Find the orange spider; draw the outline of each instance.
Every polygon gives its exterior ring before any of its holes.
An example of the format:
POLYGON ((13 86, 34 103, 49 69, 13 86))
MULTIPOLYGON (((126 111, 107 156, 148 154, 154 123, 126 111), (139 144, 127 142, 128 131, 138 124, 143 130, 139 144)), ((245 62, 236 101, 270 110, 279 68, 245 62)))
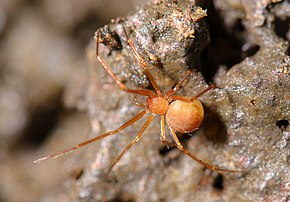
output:
POLYGON ((187 70, 185 77, 170 90, 166 93, 162 94, 154 78, 148 69, 145 61, 137 51, 131 40, 130 40, 123 24, 122 25, 123 29, 128 43, 133 51, 136 57, 144 69, 147 76, 155 91, 145 89, 141 90, 129 89, 122 83, 112 71, 112 69, 107 65, 98 52, 99 42, 99 31, 96 32, 95 41, 96 39, 96 54, 97 58, 104 68, 123 91, 134 94, 145 96, 147 96, 146 104, 141 104, 134 102, 137 104, 144 107, 145 109, 125 123, 116 129, 81 143, 52 155, 46 156, 33 162, 35 163, 39 163, 49 159, 55 158, 103 138, 115 134, 141 119, 144 115, 149 113, 149 116, 134 140, 130 143, 116 159, 110 168, 109 173, 113 167, 132 146, 138 142, 144 132, 150 124, 156 115, 160 115, 161 119, 161 140, 166 146, 170 146, 165 137, 165 119, 173 138, 175 144, 178 149, 193 159, 211 170, 234 172, 240 172, 238 171, 219 168, 204 162, 192 154, 184 148, 177 137, 176 132, 183 133, 189 133, 198 129, 202 122, 204 117, 204 112, 202 104, 197 98, 216 86, 212 84, 206 89, 195 96, 190 98, 175 95, 181 87, 185 81, 189 78, 191 71, 187 70))

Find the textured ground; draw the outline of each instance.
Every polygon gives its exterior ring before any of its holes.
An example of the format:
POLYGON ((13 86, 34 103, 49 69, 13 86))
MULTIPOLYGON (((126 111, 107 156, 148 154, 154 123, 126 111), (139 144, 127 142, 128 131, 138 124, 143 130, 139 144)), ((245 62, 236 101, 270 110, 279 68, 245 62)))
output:
MULTIPOLYGON (((0 19, 0 67, 1 71, 0 90, 0 150, 0 201, 229 201, 290 201, 290 134, 289 123, 290 117, 289 42, 290 38, 289 23, 290 4, 286 1, 217 0, 213 1, 199 1, 197 8, 192 1, 151 1, 148 5, 135 9, 130 2, 114 8, 115 3, 105 5, 103 1, 73 1, 60 3, 56 1, 41 1, 33 3, 16 1, 1 2, 0 19), (121 80, 128 86, 134 88, 150 88, 148 80, 127 42, 119 19, 109 23, 111 18, 124 17, 124 24, 130 37, 163 91, 167 90, 184 76, 185 70, 191 68, 194 72, 179 95, 192 96, 204 89, 209 82, 215 82, 218 87, 200 98, 205 108, 205 120, 201 128, 193 133, 179 136, 187 149, 203 160, 223 168, 244 170, 243 173, 220 173, 209 171, 176 149, 169 150, 159 141, 160 127, 158 116, 142 138, 122 159, 114 168, 110 176, 104 175, 116 157, 135 136, 144 122, 140 121, 117 135, 102 140, 67 156, 38 165, 32 165, 33 160, 43 155, 52 153, 117 127, 142 110, 133 104, 133 96, 120 90, 96 59, 93 32, 102 26, 101 35, 104 44, 100 44, 100 54, 121 80)), ((138 100, 143 101, 139 95, 138 100)))

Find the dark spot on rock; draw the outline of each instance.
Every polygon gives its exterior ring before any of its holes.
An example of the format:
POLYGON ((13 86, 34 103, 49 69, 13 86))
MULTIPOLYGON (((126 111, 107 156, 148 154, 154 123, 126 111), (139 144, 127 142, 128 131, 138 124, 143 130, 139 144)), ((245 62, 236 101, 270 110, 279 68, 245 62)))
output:
POLYGON ((173 148, 168 147, 170 148, 166 147, 168 146, 164 146, 160 148, 159 149, 159 154, 162 156, 166 156, 173 148))
POLYGON ((289 33, 289 28, 290 18, 283 19, 277 18, 276 19, 274 23, 274 27, 275 26, 274 30, 277 35, 281 37, 287 41, 288 41, 287 37, 286 35, 288 31, 289 33))
POLYGON ((252 44, 252 45, 244 49, 246 57, 255 55, 260 49, 260 46, 256 45, 257 44, 252 44))
POLYGON ((280 129, 284 129, 289 125, 289 121, 287 120, 278 120, 276 123, 276 124, 280 129))
POLYGON ((110 200, 107 201, 109 202, 133 202, 136 200, 130 199, 125 199, 120 196, 115 198, 114 198, 110 200))
POLYGON ((212 185, 214 189, 215 188, 217 190, 222 191, 224 188, 224 179, 223 175, 219 174, 215 177, 215 178, 212 185))
POLYGON ((120 39, 117 33, 111 30, 108 25, 105 26, 99 29, 99 37, 100 43, 102 43, 106 46, 110 48, 110 51, 117 50, 121 50, 122 48, 121 40, 120 39))
POLYGON ((71 174, 70 172, 72 178, 76 180, 80 179, 81 177, 84 173, 84 169, 82 168, 78 168, 74 169, 72 172, 71 170, 71 174))

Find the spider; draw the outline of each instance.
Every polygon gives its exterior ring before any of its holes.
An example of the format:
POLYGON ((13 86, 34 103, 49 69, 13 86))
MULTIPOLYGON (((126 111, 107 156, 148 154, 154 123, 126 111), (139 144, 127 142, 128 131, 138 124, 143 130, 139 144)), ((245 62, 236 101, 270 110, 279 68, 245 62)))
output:
POLYGON ((163 95, 153 76, 150 72, 145 61, 137 51, 136 47, 134 46, 127 33, 124 25, 122 22, 122 26, 126 39, 134 54, 143 68, 154 90, 142 89, 131 89, 126 87, 117 77, 99 54, 99 45, 100 35, 99 30, 95 33, 96 51, 96 56, 98 60, 112 78, 123 91, 134 94, 148 97, 145 104, 137 103, 135 96, 134 99, 134 104, 144 107, 144 110, 116 129, 103 134, 52 155, 46 156, 33 162, 35 163, 39 163, 49 159, 56 158, 67 153, 108 136, 116 134, 139 120, 147 114, 151 114, 149 116, 135 138, 122 152, 116 159, 110 167, 109 172, 111 171, 114 166, 131 147, 137 143, 156 115, 160 115, 161 119, 161 129, 160 140, 168 147, 173 145, 167 141, 165 135, 165 122, 167 123, 174 142, 174 146, 194 160, 211 170, 233 172, 240 172, 236 170, 223 169, 209 164, 201 160, 184 148, 177 137, 176 132, 181 133, 189 133, 198 129, 202 122, 204 117, 204 112, 202 104, 197 98, 198 98, 216 86, 212 84, 200 93, 191 98, 175 95, 189 77, 192 71, 187 69, 185 77, 180 81, 170 90, 163 95))

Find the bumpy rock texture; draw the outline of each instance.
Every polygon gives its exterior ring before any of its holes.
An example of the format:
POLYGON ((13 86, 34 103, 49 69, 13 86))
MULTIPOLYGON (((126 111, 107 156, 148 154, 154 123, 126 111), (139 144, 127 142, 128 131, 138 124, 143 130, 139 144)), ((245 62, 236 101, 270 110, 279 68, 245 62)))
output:
MULTIPOLYGON (((39 1, 32 6, 15 0, 1 4, 0 27, 0 62, 1 66, 0 135, 1 154, 0 159, 0 201, 171 201, 289 201, 290 185, 290 90, 289 25, 290 3, 285 0, 228 0, 198 1, 197 5, 191 0, 152 0, 128 14, 114 12, 114 3, 87 0, 80 2, 39 1), (128 151, 107 177, 107 171, 116 158, 135 137, 144 122, 145 118, 117 134, 94 143, 67 156, 66 162, 63 157, 35 166, 31 162, 42 155, 51 153, 116 128, 142 110, 132 102, 134 95, 123 92, 95 58, 95 43, 91 34, 99 27, 101 42, 99 51, 104 60, 127 86, 134 89, 151 88, 146 75, 127 42, 120 22, 124 22, 125 29, 137 50, 144 59, 161 89, 164 93, 183 77, 188 67, 194 72, 179 94, 185 96, 193 96, 207 87, 209 82, 217 83, 217 87, 199 98, 205 109, 205 120, 200 129, 190 134, 180 134, 181 143, 191 152, 206 162, 224 168, 245 171, 240 173, 214 172, 204 168, 177 149, 167 149, 160 140, 160 120, 158 115, 138 143, 128 151), (111 16, 123 16, 108 23, 111 16), (76 111, 86 111, 87 118, 76 111), (66 108, 74 110, 64 110, 61 97, 66 108), (91 35, 91 42, 84 51, 91 35)), ((142 96, 137 96, 138 102, 145 102, 142 96)), ((120 8, 130 9, 125 2, 120 8)), ((167 140, 171 140, 167 130, 167 140)))
MULTIPOLYGON (((289 103, 290 93, 288 43, 289 33, 284 32, 281 38, 279 28, 275 27, 277 20, 290 19, 286 11, 290 6, 285 2, 248 1, 228 1, 200 2, 201 7, 197 7, 191 1, 155 1, 141 8, 124 19, 125 28, 138 51, 144 58, 162 90, 167 90, 182 78, 186 69, 190 68, 195 71, 181 92, 182 95, 192 96, 206 87, 206 81, 213 81, 218 84, 216 89, 200 98, 204 105, 206 118, 202 128, 193 133, 193 137, 182 135, 182 142, 192 152, 203 160, 225 168, 243 170, 243 173, 211 173, 176 149, 167 150, 159 140, 160 127, 157 118, 141 139, 122 159, 107 177, 105 173, 114 159, 134 138, 143 122, 135 124, 114 137, 104 139, 86 152, 84 173, 76 183, 71 183, 70 192, 72 199, 88 200, 153 201, 285 201, 289 200, 289 183, 290 177, 289 154, 289 103), (200 8, 209 8, 207 12, 212 41, 208 47, 209 34, 206 23, 206 11, 200 8), (207 49, 200 55, 206 45, 207 49)), ((86 95, 87 108, 93 126, 92 133, 99 134, 120 125, 141 110, 132 103, 132 95, 122 92, 95 59, 95 45, 93 41, 88 50, 88 58, 90 65, 88 88, 86 95)), ((101 40, 105 46, 100 45, 100 55, 126 85, 135 88, 146 88, 149 84, 147 78, 127 42, 119 18, 100 30, 101 40)))

